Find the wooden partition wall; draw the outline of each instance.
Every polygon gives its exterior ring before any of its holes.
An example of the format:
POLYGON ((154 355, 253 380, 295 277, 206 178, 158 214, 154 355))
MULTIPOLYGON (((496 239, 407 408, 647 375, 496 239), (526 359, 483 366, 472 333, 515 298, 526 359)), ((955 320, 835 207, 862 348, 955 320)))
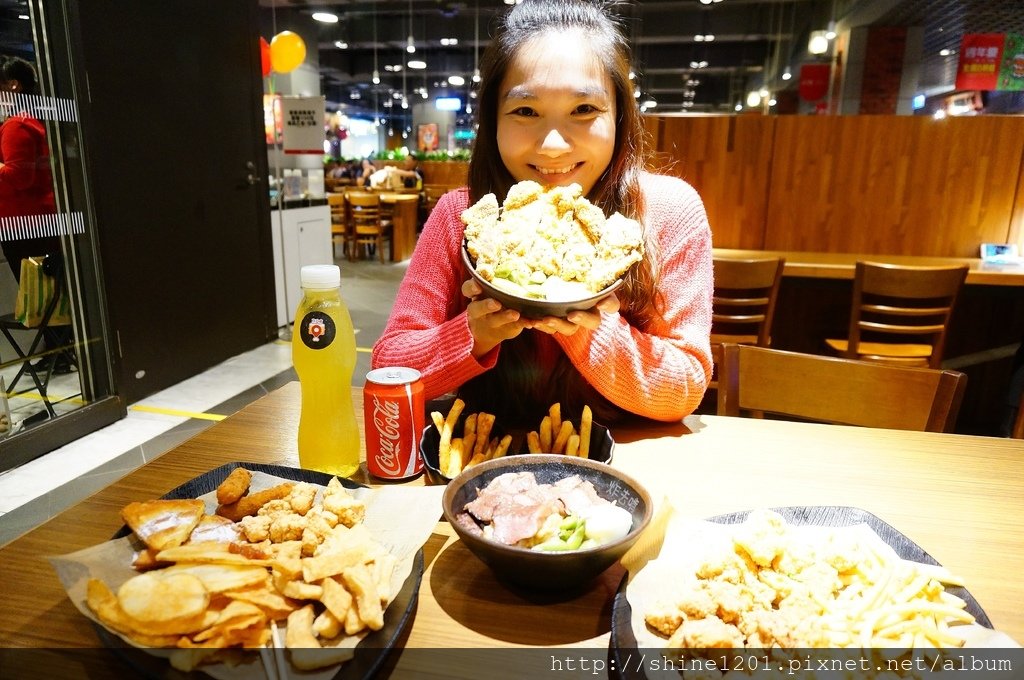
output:
POLYGON ((651 168, 684 178, 698 190, 706 204, 716 246, 727 248, 976 257, 981 242, 1019 243, 1024 250, 1024 116, 984 116, 938 120, 921 116, 682 116, 650 116, 644 119, 657 151, 651 168))

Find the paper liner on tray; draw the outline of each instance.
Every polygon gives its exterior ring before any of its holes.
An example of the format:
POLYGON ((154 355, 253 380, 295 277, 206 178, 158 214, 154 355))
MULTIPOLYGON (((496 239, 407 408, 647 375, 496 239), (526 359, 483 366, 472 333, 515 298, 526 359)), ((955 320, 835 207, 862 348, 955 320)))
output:
MULTIPOLYGON (((732 550, 732 533, 737 526, 678 516, 669 500, 661 503, 648 531, 621 562, 630 571, 625 595, 631 609, 631 627, 639 649, 660 649, 665 647, 666 640, 649 630, 644 620, 644 612, 665 595, 666 584, 677 582, 681 574, 696 570, 708 556, 732 550)), ((1005 634, 976 624, 956 626, 956 632, 966 640, 965 646, 997 648, 1020 647, 1018 643, 1005 634)), ((893 559, 900 559, 891 546, 865 523, 844 527, 797 525, 792 527, 799 532, 849 532, 860 542, 870 542, 880 553, 893 555, 893 559)))
MULTIPOLYGON (((398 592, 412 571, 416 554, 429 538, 441 514, 441 498, 444 486, 403 487, 386 486, 378 488, 348 489, 351 494, 366 504, 365 525, 373 537, 398 559, 392 577, 392 592, 398 592), (424 509, 435 508, 437 512, 424 509)), ((131 566, 137 551, 130 536, 107 542, 69 554, 48 558, 72 602, 81 613, 98 624, 102 625, 86 603, 86 589, 89 578, 101 579, 115 592, 122 583, 138 573, 131 566)), ((259 655, 253 650, 253 661, 233 668, 222 663, 198 668, 213 677, 224 679, 266 677, 259 655)), ((254 470, 250 488, 254 491, 292 481, 254 470)), ((126 643, 157 656, 167 656, 171 650, 140 647, 128 638, 108 628, 109 632, 122 638, 126 643)), ((303 672, 303 678, 329 678, 337 673, 339 666, 332 666, 317 672, 303 672)), ((368 633, 364 632, 354 636, 342 636, 336 647, 353 647, 368 633)), ((198 497, 206 502, 207 514, 213 514, 217 505, 215 491, 198 497)), ((322 500, 323 487, 319 487, 317 501, 322 500)), ((278 624, 283 629, 285 621, 278 624)))

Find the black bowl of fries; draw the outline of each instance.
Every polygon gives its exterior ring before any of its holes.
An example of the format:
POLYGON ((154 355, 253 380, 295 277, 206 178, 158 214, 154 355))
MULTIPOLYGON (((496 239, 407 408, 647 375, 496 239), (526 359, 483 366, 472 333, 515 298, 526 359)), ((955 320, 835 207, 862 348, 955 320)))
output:
POLYGON ((587 311, 593 309, 600 300, 617 290, 624 282, 623 276, 596 293, 583 291, 560 296, 554 293, 545 298, 531 297, 518 291, 514 284, 497 278, 490 282, 479 274, 467 249, 463 246, 462 255, 464 264, 470 275, 483 290, 483 296, 497 300, 503 307, 517 311, 524 317, 532 319, 541 319, 547 317, 565 318, 571 311, 587 311))
MULTIPOLYGON (((505 457, 482 463, 465 471, 448 485, 442 498, 443 514, 467 548, 487 565, 501 581, 532 590, 570 591, 583 588, 622 557, 638 539, 651 520, 653 505, 650 495, 638 481, 614 467, 586 459, 554 454, 537 454, 505 457), (586 543, 579 547, 554 551, 509 545, 494 539, 467 520, 467 505, 478 498, 491 483, 506 473, 531 473, 538 484, 551 485, 564 483, 574 476, 591 485, 599 498, 615 506, 617 512, 625 511, 626 525, 621 533, 590 546, 586 543)), ((589 531, 593 516, 585 520, 589 531)))
POLYGON ((431 423, 424 428, 419 445, 427 476, 432 484, 446 484, 466 470, 493 459, 524 454, 554 453, 576 458, 585 458, 597 463, 608 464, 612 461, 615 442, 608 428, 593 421, 588 408, 579 418, 561 419, 560 410, 553 405, 540 421, 536 430, 525 432, 507 432, 493 416, 484 412, 466 413, 464 404, 458 407, 459 399, 445 415, 436 411, 431 414, 431 423), (443 431, 450 421, 450 435, 446 437, 443 431), (467 422, 470 430, 472 436, 467 436, 467 422))

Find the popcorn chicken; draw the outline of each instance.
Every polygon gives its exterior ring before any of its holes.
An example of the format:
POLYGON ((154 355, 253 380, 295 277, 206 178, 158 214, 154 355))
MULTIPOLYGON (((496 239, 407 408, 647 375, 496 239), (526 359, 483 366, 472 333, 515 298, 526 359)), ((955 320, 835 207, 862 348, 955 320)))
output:
POLYGON ((577 184, 544 187, 533 181, 523 181, 510 188, 500 212, 496 213, 496 199, 491 193, 462 213, 461 217, 466 226, 464 234, 468 252, 473 259, 476 273, 486 281, 520 296, 544 299, 567 299, 581 298, 607 287, 643 257, 643 233, 640 224, 619 214, 606 219, 603 212, 582 196, 582 188, 577 184))
POLYGON ((316 486, 304 482, 300 482, 295 485, 286 500, 289 504, 292 511, 300 515, 306 515, 313 506, 317 491, 316 486))
POLYGON ((322 503, 324 510, 334 514, 338 518, 338 522, 347 527, 351 527, 363 521, 365 514, 365 504, 351 495, 341 484, 335 476, 326 488, 322 503))

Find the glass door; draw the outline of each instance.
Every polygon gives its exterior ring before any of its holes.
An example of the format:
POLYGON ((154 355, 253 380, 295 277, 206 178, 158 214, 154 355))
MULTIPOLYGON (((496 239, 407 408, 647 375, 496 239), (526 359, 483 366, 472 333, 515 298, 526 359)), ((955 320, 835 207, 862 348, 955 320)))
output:
POLYGON ((0 266, 0 443, 0 471, 15 467, 125 416, 125 406, 114 394, 95 231, 78 108, 83 93, 76 90, 72 74, 70 38, 65 29, 71 24, 63 3, 55 0, 0 0, 0 205, 0 241, 4 262, 0 266))

